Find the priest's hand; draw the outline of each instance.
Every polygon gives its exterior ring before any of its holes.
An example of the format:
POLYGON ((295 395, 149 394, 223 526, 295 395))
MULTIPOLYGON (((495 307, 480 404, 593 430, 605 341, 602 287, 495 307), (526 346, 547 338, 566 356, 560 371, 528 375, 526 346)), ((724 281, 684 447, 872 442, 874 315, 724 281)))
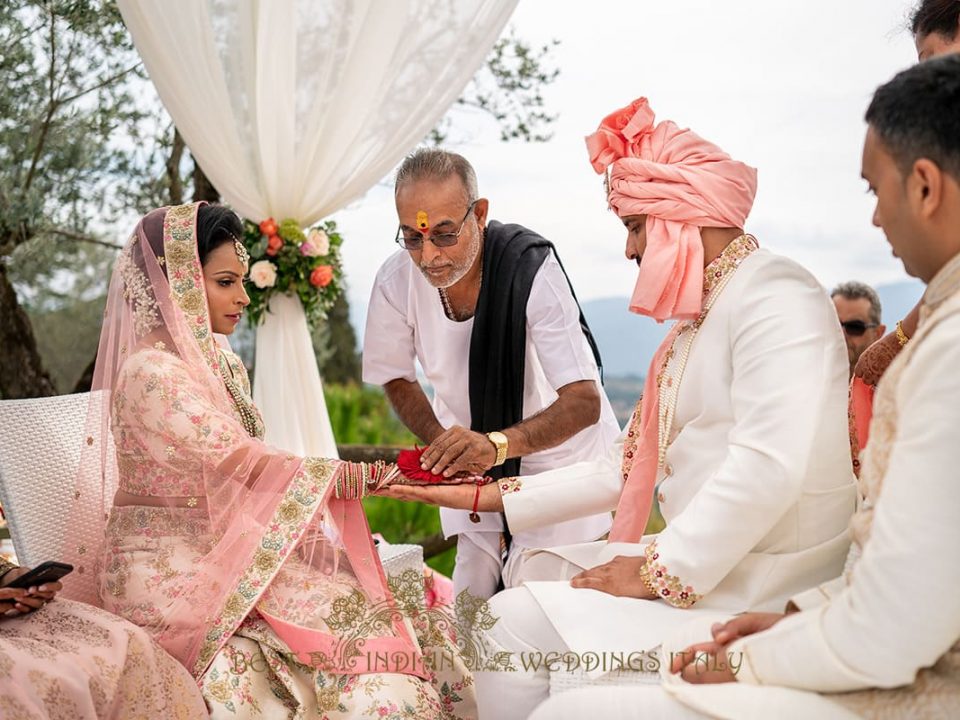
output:
POLYGON ((652 599, 656 597, 643 580, 640 574, 640 570, 646 563, 645 557, 616 556, 613 560, 575 575, 571 580, 571 586, 578 588, 586 588, 595 589, 616 596, 643 599, 652 599))
POLYGON ((435 438, 421 456, 421 468, 448 477, 465 473, 469 475, 483 475, 495 464, 497 456, 496 447, 485 434, 472 431, 462 426, 453 426, 435 438))
MULTIPOLYGON (((437 506, 458 509, 472 510, 477 491, 476 485, 471 484, 449 485, 438 484, 426 486, 402 485, 391 485, 377 492, 378 496, 388 497, 405 501, 415 501, 437 506)), ((497 482, 481 486, 476 511, 483 512, 503 512, 502 498, 497 482)))

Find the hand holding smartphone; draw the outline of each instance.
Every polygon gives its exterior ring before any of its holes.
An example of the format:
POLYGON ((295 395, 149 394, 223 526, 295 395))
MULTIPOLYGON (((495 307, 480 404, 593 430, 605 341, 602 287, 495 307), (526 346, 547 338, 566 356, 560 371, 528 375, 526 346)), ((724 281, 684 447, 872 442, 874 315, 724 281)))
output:
POLYGON ((55 561, 48 561, 41 564, 7 584, 3 587, 27 589, 31 587, 38 587, 46 583, 59 581, 73 570, 73 566, 69 564, 55 561))

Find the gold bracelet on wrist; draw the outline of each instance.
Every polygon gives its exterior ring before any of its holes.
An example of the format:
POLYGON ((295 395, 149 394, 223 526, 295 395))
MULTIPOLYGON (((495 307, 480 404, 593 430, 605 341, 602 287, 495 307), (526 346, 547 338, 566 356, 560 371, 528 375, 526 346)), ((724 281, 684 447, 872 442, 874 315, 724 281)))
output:
POLYGON ((17 564, 13 563, 2 558, 0 558, 0 580, 4 576, 10 571, 19 567, 17 564))
POLYGON ((904 331, 902 325, 902 321, 898 321, 896 324, 896 336, 898 340, 900 347, 902 347, 906 345, 909 339, 909 338, 904 331))

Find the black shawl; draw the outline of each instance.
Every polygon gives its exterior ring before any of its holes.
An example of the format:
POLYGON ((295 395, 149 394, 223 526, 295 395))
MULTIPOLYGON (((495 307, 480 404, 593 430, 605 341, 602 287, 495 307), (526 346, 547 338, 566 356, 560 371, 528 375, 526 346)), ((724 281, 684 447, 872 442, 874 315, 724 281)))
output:
MULTIPOLYGON (((551 250, 559 260, 553 244, 534 232, 516 224, 503 224, 492 220, 487 224, 483 252, 483 277, 474 317, 469 356, 469 393, 472 430, 485 433, 510 427, 522 421, 526 339, 526 306, 535 276, 551 250)), ((495 478, 519 475, 520 459, 514 458, 490 470, 490 475, 495 478)), ((602 368, 601 358, 595 341, 581 310, 580 324, 598 366, 602 368)), ((571 295, 576 299, 572 286, 571 295)))

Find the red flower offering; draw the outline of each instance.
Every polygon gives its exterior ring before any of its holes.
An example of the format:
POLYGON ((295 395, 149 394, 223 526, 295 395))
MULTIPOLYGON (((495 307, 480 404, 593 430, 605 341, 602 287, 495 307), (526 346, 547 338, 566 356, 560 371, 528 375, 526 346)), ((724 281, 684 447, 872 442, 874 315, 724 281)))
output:
POLYGON ((396 464, 403 476, 409 480, 414 480, 432 484, 444 482, 445 478, 441 475, 432 473, 421 468, 421 457, 426 448, 415 447, 413 450, 403 450, 399 452, 396 464))

